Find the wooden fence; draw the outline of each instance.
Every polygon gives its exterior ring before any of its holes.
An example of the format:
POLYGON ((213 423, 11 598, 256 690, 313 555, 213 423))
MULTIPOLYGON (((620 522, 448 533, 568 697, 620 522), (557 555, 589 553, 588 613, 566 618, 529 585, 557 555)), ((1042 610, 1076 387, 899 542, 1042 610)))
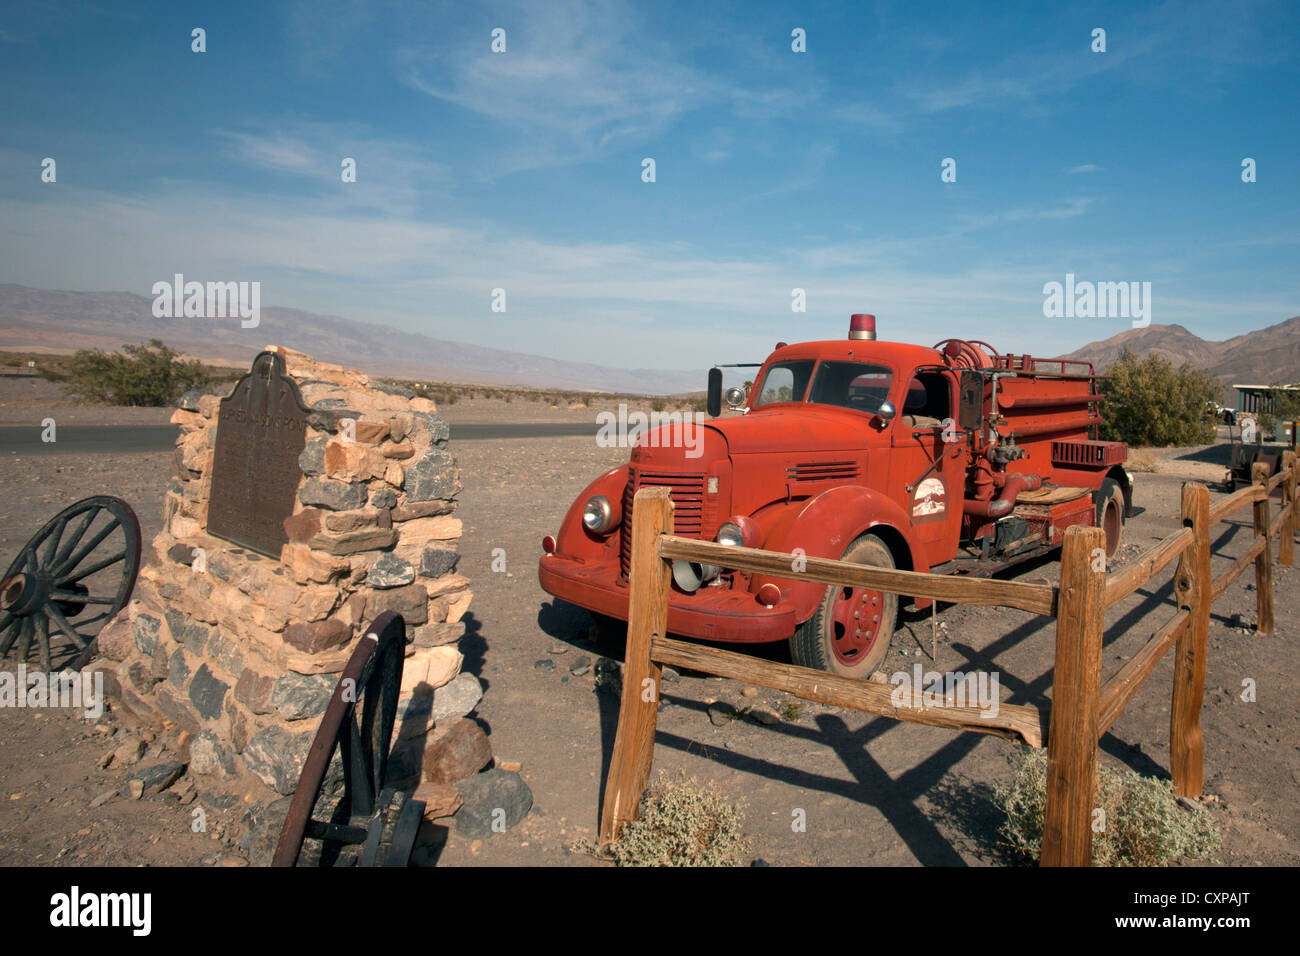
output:
POLYGON ((1104 531, 1075 525, 1064 535, 1059 586, 999 580, 974 580, 806 557, 798 576, 829 585, 861 587, 959 604, 1017 608, 1056 619, 1055 667, 1051 707, 1000 703, 996 717, 947 697, 920 705, 895 704, 890 686, 670 639, 666 634, 672 560, 681 559, 789 578, 795 577, 793 555, 673 536, 673 507, 667 487, 643 487, 634 497, 628 638, 619 721, 604 796, 599 842, 609 844, 636 815, 650 776, 663 665, 686 668, 779 690, 803 699, 906 721, 1020 739, 1048 750, 1047 788, 1041 866, 1087 866, 1091 859, 1091 829, 1098 742, 1168 650, 1176 648, 1170 727, 1171 777, 1179 796, 1200 797, 1203 783, 1203 740, 1200 727, 1211 604, 1253 563, 1255 574, 1259 633, 1274 633, 1271 538, 1279 537, 1279 562, 1292 566, 1296 530, 1296 453, 1286 452, 1280 472, 1268 479, 1266 465, 1255 465, 1251 485, 1211 506, 1206 485, 1187 482, 1182 491, 1182 529, 1157 543, 1123 571, 1109 576, 1104 569, 1104 531), (1100 680, 1105 612, 1175 561, 1175 614, 1107 681, 1100 680), (1254 539, 1248 551, 1217 579, 1211 576, 1211 527, 1249 504, 1253 508, 1254 539), (1270 519, 1270 494, 1281 486, 1282 508, 1270 519))

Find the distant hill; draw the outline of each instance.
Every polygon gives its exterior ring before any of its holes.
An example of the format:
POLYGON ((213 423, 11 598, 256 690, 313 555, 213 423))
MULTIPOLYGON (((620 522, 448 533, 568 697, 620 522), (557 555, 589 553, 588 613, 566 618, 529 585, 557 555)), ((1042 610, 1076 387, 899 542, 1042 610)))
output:
MULTIPOLYGON (((237 321, 191 318, 159 319, 152 316, 152 299, 126 292, 65 292, 0 283, 0 349, 68 351, 84 348, 112 349, 157 337, 173 348, 215 364, 247 365, 262 347, 275 342, 374 374, 433 381, 524 385, 651 394, 677 394, 699 390, 705 381, 706 366, 693 370, 625 369, 575 362, 440 339, 398 329, 282 307, 262 307, 259 328, 242 330, 237 321)), ((1156 325, 1128 330, 1070 353, 1067 358, 1092 361, 1100 370, 1114 363, 1125 345, 1140 353, 1166 355, 1176 366, 1188 363, 1208 369, 1223 382, 1300 382, 1300 319, 1298 315, 1279 324, 1219 342, 1206 340, 1178 325, 1156 325)))
POLYGON ((1091 361, 1100 370, 1114 363, 1125 346, 1140 355, 1157 354, 1169 358, 1176 367, 1186 363, 1207 369, 1227 385, 1233 382, 1259 384, 1300 382, 1300 315, 1264 329, 1248 332, 1224 341, 1205 340, 1179 325, 1151 325, 1144 328, 1127 330, 1104 340, 1091 343, 1064 357, 1091 361))
POLYGON ((151 298, 123 292, 73 292, 44 290, 12 284, 0 284, 0 349, 68 352, 83 348, 115 349, 158 337, 169 346, 215 364, 247 365, 266 344, 280 344, 372 374, 435 381, 498 384, 653 394, 677 394, 702 388, 707 370, 620 369, 484 347, 291 308, 262 306, 258 328, 242 330, 237 320, 153 317, 151 298))

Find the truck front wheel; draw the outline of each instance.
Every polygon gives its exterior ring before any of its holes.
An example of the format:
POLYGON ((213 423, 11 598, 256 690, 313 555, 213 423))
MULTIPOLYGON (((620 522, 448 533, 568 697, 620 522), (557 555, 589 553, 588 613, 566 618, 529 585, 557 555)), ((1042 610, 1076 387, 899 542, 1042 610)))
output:
MULTIPOLYGON (((868 678, 886 658, 896 623, 898 599, 896 594, 862 588, 830 586, 813 617, 798 627, 790 640, 791 658, 796 665, 856 678, 868 678)), ((892 554, 880 538, 867 534, 854 541, 842 556, 843 561, 889 569, 896 568, 892 554)))

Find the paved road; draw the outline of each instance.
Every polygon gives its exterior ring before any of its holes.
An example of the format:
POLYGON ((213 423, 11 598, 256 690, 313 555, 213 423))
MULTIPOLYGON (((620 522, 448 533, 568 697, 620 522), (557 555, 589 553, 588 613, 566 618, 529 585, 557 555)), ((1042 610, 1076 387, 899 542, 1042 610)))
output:
MULTIPOLYGON (((0 457, 29 455, 149 452, 167 451, 173 447, 178 434, 177 426, 167 425, 98 426, 58 426, 56 442, 43 442, 40 426, 0 426, 0 457)), ((594 436, 598 427, 594 422, 552 422, 546 423, 478 424, 451 424, 451 438, 456 441, 553 437, 594 436)))

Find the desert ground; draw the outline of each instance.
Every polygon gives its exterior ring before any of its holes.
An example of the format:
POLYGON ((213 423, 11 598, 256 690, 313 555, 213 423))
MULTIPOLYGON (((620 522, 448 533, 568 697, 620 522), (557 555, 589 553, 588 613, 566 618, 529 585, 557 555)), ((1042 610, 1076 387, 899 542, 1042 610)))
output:
MULTIPOLYGON (((665 688, 654 767, 715 782, 730 801, 744 801, 753 861, 776 865, 994 865, 1008 862, 991 796, 994 785, 1010 779, 1020 746, 1003 739, 908 724, 799 701, 727 680, 684 674, 665 688), (775 722, 718 718, 717 702, 776 715, 775 722), (791 817, 802 808, 807 831, 794 832, 791 817)), ((430 861, 442 865, 600 865, 581 846, 596 837, 600 795, 617 721, 617 697, 596 688, 594 663, 610 649, 597 642, 587 612, 555 602, 536 582, 541 536, 555 531, 566 508, 594 476, 626 459, 627 449, 598 447, 590 437, 452 441, 464 482, 458 513, 465 522, 460 569, 476 589, 461 650, 486 690, 475 717, 490 734, 497 761, 518 761, 535 797, 534 810, 517 828, 478 843, 449 832, 430 861), (506 570, 491 570, 496 548, 505 550, 506 570)), ((95 721, 67 711, 0 708, 0 863, 45 865, 245 865, 247 820, 238 795, 194 795, 184 784, 139 801, 118 794, 130 771, 100 766, 130 733, 110 712, 95 721), (196 807, 207 814, 207 832, 193 832, 196 807)), ((1297 656, 1300 571, 1275 568, 1277 634, 1256 636, 1253 576, 1244 574, 1214 606, 1204 710, 1206 794, 1224 843, 1216 862, 1229 865, 1296 865, 1300 860, 1298 698, 1284 689, 1297 656), (1257 702, 1241 701, 1242 682, 1257 682, 1257 702)), ((883 670, 999 671, 1005 703, 1045 704, 1050 700, 1054 631, 1050 620, 1018 611, 941 606, 936 614, 904 615, 883 670)), ((170 452, 78 454, 75 449, 26 457, 0 447, 0 565, 5 567, 39 526, 67 504, 91 494, 117 494, 135 507, 147 540, 159 530, 170 452)), ((1117 568, 1177 528, 1181 483, 1220 481, 1226 445, 1152 452, 1158 470, 1136 474, 1135 507, 1117 568)), ((1172 658, 1168 654, 1101 743, 1102 762, 1166 778, 1172 658)), ((49 382, 0 379, 0 424, 39 427, 43 417, 78 425, 166 423, 169 409, 119 409, 63 404, 49 382)), ((1171 613, 1168 570, 1109 614, 1102 678, 1111 675, 1171 613)), ((450 423, 592 421, 601 403, 575 409, 475 398, 441 408, 450 423)), ((1221 526, 1214 542, 1216 575, 1247 548, 1250 536, 1248 508, 1221 526)), ((1047 559, 1018 569, 1018 579, 1054 582, 1059 566, 1047 559)), ((147 741, 146 762, 168 759, 163 741, 147 741)), ((783 645, 762 652, 786 660, 783 645)))

